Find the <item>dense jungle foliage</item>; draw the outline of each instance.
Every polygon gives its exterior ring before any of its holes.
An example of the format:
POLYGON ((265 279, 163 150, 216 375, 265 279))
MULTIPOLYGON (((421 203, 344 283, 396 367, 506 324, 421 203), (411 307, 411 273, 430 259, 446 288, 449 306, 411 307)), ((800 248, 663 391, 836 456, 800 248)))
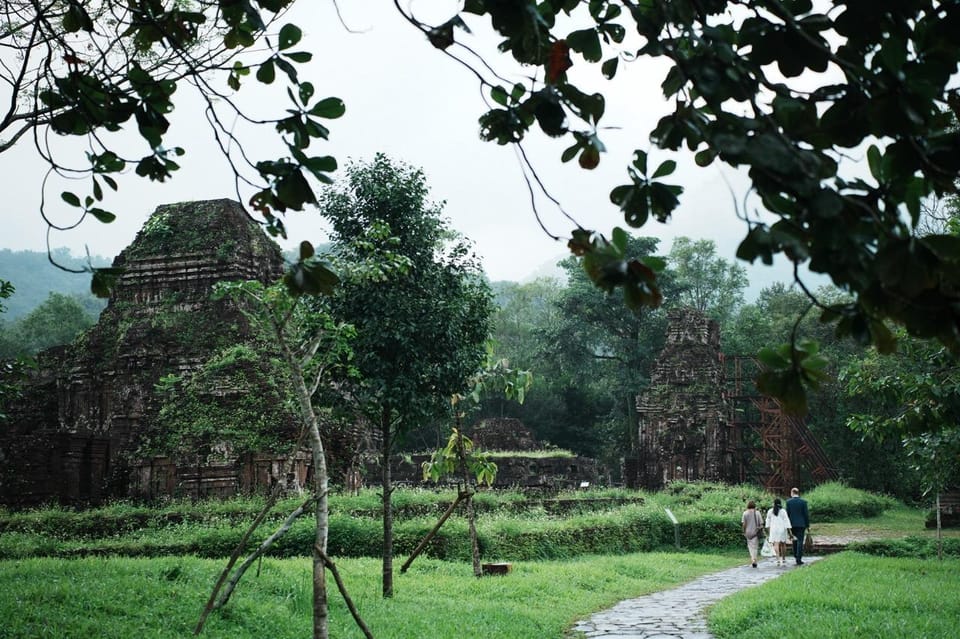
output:
MULTIPOLYGON (((491 340, 494 357, 507 359, 514 368, 532 371, 535 380, 523 404, 494 397, 486 398, 471 418, 515 417, 521 420, 545 448, 555 447, 600 459, 610 470, 614 482, 622 451, 630 448, 635 432, 635 397, 646 388, 651 367, 663 345, 667 310, 679 306, 693 307, 721 321, 721 348, 726 355, 754 355, 767 345, 788 341, 793 334, 818 341, 827 376, 809 400, 808 425, 850 485, 912 500, 923 499, 931 479, 922 472, 923 447, 904 445, 905 429, 870 430, 872 422, 901 413, 891 377, 909 373, 915 380, 938 367, 942 371, 953 370, 949 363, 940 362, 905 338, 900 352, 881 357, 846 338, 836 338, 831 327, 819 323, 809 312, 809 298, 796 288, 777 283, 763 289, 753 300, 745 301, 744 293, 749 283, 742 268, 718 256, 713 241, 679 238, 666 253, 668 267, 660 277, 668 300, 662 308, 637 315, 625 308, 620 300, 597 289, 571 257, 558 264, 564 276, 523 282, 496 282, 491 285, 496 299, 491 340), (881 392, 869 384, 885 384, 881 392)), ((34 353, 41 347, 67 342, 95 321, 75 299, 56 293, 19 320, 0 324, 0 340, 6 356, 34 353)), ((447 424, 429 423, 410 430, 400 444, 405 450, 419 451, 436 448, 447 437, 447 424)), ((635 256, 663 254, 656 238, 632 238, 629 247, 635 256)), ((943 375, 942 389, 913 389, 920 397, 937 391, 944 400, 958 395, 950 375, 943 375)), ((817 292, 821 299, 842 299, 840 292, 825 286, 817 292)), ((30 289, 36 282, 27 278, 23 286, 30 289)))

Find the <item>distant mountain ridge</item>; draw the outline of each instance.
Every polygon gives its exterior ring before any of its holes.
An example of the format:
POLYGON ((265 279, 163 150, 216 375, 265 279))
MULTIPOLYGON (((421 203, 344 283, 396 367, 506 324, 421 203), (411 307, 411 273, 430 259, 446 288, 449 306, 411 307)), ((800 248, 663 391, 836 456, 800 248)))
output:
POLYGON ((90 291, 91 273, 73 273, 51 264, 50 257, 64 268, 81 269, 90 266, 109 266, 113 259, 100 256, 85 257, 72 255, 67 248, 52 249, 50 256, 46 252, 22 250, 0 249, 0 278, 11 282, 16 290, 12 297, 4 301, 7 311, 0 316, 0 320, 9 322, 24 316, 45 301, 51 292, 77 297, 87 311, 97 316, 107 303, 95 297, 90 291))

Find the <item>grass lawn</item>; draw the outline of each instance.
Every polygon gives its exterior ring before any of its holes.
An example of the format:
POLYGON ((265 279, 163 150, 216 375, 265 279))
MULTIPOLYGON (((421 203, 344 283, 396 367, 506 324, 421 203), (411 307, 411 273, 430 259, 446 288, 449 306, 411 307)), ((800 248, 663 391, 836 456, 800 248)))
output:
MULTIPOLYGON (((812 527, 813 534, 834 537, 846 537, 858 539, 894 539, 912 536, 936 537, 936 530, 925 528, 924 521, 924 511, 899 504, 874 517, 868 518, 851 518, 830 522, 818 523, 815 518, 812 527)), ((942 529, 943 537, 960 537, 960 528, 942 529)))
MULTIPOLYGON (((378 559, 346 559, 337 563, 367 624, 378 639, 461 639, 468 636, 492 639, 561 639, 576 620, 627 598, 670 587, 708 573, 743 563, 740 555, 643 553, 620 556, 594 556, 570 561, 518 562, 509 576, 475 579, 467 564, 419 559, 407 574, 396 576, 394 599, 381 599, 378 559)), ((711 610, 710 627, 719 639, 763 639, 774 636, 802 639, 866 637, 873 639, 953 639, 960 616, 960 559, 947 561, 881 558, 845 552, 722 600, 711 610)), ((171 557, 154 559, 88 558, 74 560, 36 559, 0 562, 0 638, 168 638, 189 636, 222 561, 171 557)), ((264 560, 259 577, 251 571, 226 609, 211 616, 203 636, 235 639, 309 637, 311 603, 309 561, 304 559, 264 560)), ((361 639, 338 594, 331 594, 331 637, 361 639)))
MULTIPOLYGON (((407 574, 395 576, 395 595, 390 601, 380 597, 380 562, 375 559, 344 559, 337 564, 365 621, 377 639, 462 639, 470 636, 491 639, 559 639, 575 620, 627 598, 666 588, 743 562, 740 556, 694 554, 646 553, 620 556, 594 556, 569 561, 516 563, 508 576, 475 579, 468 564, 418 559, 407 574)), ((109 639, 176 638, 189 636, 223 562, 184 557, 147 559, 91 558, 68 560, 43 558, 0 562, 0 638, 109 639)), ((251 570, 223 612, 212 615, 203 636, 234 639, 272 637, 309 637, 311 625, 310 561, 305 559, 264 560, 259 578, 251 570)), ((336 592, 331 593, 331 636, 340 639, 363 638, 336 592)))
POLYGON ((743 591, 722 600, 712 608, 709 618, 709 629, 720 639, 767 639, 774 636, 795 639, 869 638, 874 639, 952 639, 957 637, 960 620, 960 560, 952 559, 943 561, 871 557, 851 552, 823 559, 805 568, 793 571, 760 587, 743 591))
MULTIPOLYGON (((380 595, 380 559, 334 557, 361 613, 377 639, 562 639, 575 622, 622 600, 673 586, 746 561, 746 551, 738 541, 734 551, 729 541, 739 537, 738 520, 743 496, 754 488, 713 486, 693 483, 645 497, 647 514, 672 508, 700 544, 686 543, 687 552, 623 553, 629 542, 657 532, 651 516, 620 521, 641 506, 604 503, 567 514, 489 506, 480 517, 482 526, 499 526, 488 538, 504 545, 487 551, 499 555, 522 543, 555 545, 563 560, 514 562, 514 571, 503 577, 473 578, 469 562, 419 558, 407 574, 395 574, 395 597, 385 601, 380 595), (602 539, 607 543, 598 551, 582 541, 602 539)), ((0 592, 0 639, 162 639, 189 636, 225 560, 197 558, 196 552, 228 552, 256 504, 239 501, 171 505, 163 512, 120 503, 97 511, 41 510, 0 516, 0 592), (87 548, 83 558, 65 558, 71 548, 87 548)), ((711 628, 720 639, 845 637, 954 639, 960 620, 960 563, 955 551, 952 560, 893 559, 846 552, 720 601, 713 609, 711 628)), ((311 593, 310 559, 274 557, 248 573, 227 608, 212 615, 203 636, 233 639, 310 637, 311 593)), ((826 523, 812 506, 814 537, 843 540, 910 539, 884 546, 883 550, 917 549, 936 532, 923 527, 924 512, 837 486, 812 490, 826 523)), ((364 495, 338 504, 341 537, 356 544, 378 535, 380 521, 360 513, 375 512, 373 499, 364 495)), ((356 628, 330 578, 330 634, 337 639, 362 639, 356 628)), ((424 490, 398 494, 410 517, 431 518, 438 497, 424 490)), ((487 501, 523 498, 484 494, 487 501)), ((944 532, 949 537, 960 536, 956 529, 944 532)))

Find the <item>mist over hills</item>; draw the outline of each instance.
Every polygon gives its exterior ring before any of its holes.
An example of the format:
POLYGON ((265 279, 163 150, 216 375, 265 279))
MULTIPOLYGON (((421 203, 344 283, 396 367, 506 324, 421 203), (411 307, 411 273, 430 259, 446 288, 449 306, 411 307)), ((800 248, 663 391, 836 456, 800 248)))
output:
POLYGON ((87 311, 96 316, 106 306, 106 301, 95 297, 90 291, 91 276, 89 272, 71 272, 65 269, 79 270, 91 266, 109 266, 113 259, 99 256, 74 256, 67 248, 52 249, 49 257, 46 252, 21 250, 0 249, 0 278, 11 282, 16 289, 13 295, 2 303, 7 310, 0 318, 8 322, 23 317, 46 300, 50 293, 54 292, 76 297, 87 311), (50 262, 52 258, 60 267, 50 262))
MULTIPOLYGON (((22 250, 0 249, 0 278, 12 282, 16 289, 12 297, 4 301, 5 311, 0 319, 9 322, 24 316, 45 301, 51 292, 77 297, 86 310, 95 316, 105 307, 106 301, 97 298, 90 293, 90 274, 86 272, 74 273, 52 264, 50 258, 66 269, 79 270, 89 266, 109 266, 113 259, 97 255, 92 257, 74 255, 66 248, 53 249, 49 257, 46 252, 22 250)), ((792 279, 791 265, 782 259, 769 266, 736 262, 746 267, 750 284, 745 292, 745 298, 748 303, 755 301, 760 291, 776 282, 790 283, 792 279)), ((554 258, 546 261, 528 275, 520 279, 518 283, 528 283, 541 278, 551 278, 562 284, 566 281, 566 272, 557 264, 569 256, 559 252, 554 258)), ((828 283, 827 278, 806 274, 813 284, 812 288, 828 283)), ((295 249, 285 251, 285 258, 289 261, 295 261, 297 257, 295 249)))

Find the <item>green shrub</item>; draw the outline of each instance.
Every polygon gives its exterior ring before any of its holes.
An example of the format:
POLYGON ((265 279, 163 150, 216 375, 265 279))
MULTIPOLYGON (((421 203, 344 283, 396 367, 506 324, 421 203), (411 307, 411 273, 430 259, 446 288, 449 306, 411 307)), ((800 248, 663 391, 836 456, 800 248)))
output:
MULTIPOLYGON (((930 559, 938 557, 937 546, 937 540, 933 538, 908 537, 903 539, 891 540, 877 540, 853 542, 847 546, 847 550, 871 555, 889 557, 930 559)), ((943 556, 960 558, 960 538, 942 538, 943 556)))
POLYGON ((714 514, 698 513, 681 518, 679 525, 679 532, 680 546, 685 549, 698 549, 702 550, 717 549, 732 549, 740 546, 744 541, 739 516, 735 518, 714 514))
MULTIPOLYGON (((350 556, 356 557, 363 556, 374 557, 382 553, 382 525, 380 521, 368 518, 346 517, 331 517, 328 535, 328 553, 333 556, 345 557, 350 556)), ((310 526, 311 535, 310 542, 305 548, 311 548, 314 527, 310 526)))
MULTIPOLYGON (((0 533, 13 532, 44 534, 63 539, 95 539, 147 529, 157 529, 188 522, 213 524, 222 523, 238 524, 252 520, 264 503, 264 499, 255 497, 226 500, 212 500, 199 502, 173 501, 160 506, 135 505, 125 502, 118 502, 87 510, 78 511, 56 507, 46 507, 13 513, 6 513, 0 517, 0 533)), ((272 519, 280 519, 286 516, 289 504, 297 502, 288 500, 274 509, 272 519)))
POLYGON ((872 494, 862 490, 849 487, 839 482, 829 482, 818 486, 804 496, 808 502, 812 520, 816 522, 824 522, 875 517, 896 505, 896 501, 889 497, 872 494))
POLYGON ((650 495, 648 500, 664 508, 669 508, 678 516, 682 513, 706 513, 735 515, 738 522, 741 514, 750 500, 755 500, 758 508, 764 510, 772 505, 773 496, 761 488, 750 484, 728 485, 720 483, 700 481, 673 481, 666 485, 662 491, 650 495))
POLYGON ((616 513, 569 517, 564 519, 535 521, 505 518, 481 522, 478 533, 481 539, 482 554, 485 559, 515 561, 569 558, 586 554, 617 554, 626 552, 649 551, 673 542, 672 526, 665 515, 649 509, 627 507, 616 513))
MULTIPOLYGON (((754 486, 731 486, 701 482, 673 482, 660 494, 618 490, 561 492, 546 499, 539 493, 526 494, 518 491, 480 491, 474 498, 481 557, 487 561, 568 558, 586 554, 631 552, 673 547, 675 529, 664 512, 667 507, 679 518, 680 546, 685 549, 733 550, 743 544, 739 521, 747 499, 756 499, 762 506, 770 497, 754 486)), ((110 554, 147 557, 187 553, 203 557, 227 557, 265 501, 259 497, 204 502, 172 501, 155 508, 120 502, 84 512, 54 507, 0 515, 0 559, 36 556, 73 557, 110 554)), ((382 553, 381 502, 375 490, 365 490, 356 495, 332 494, 328 550, 333 557, 379 557, 382 553)), ((456 495, 452 489, 432 490, 414 489, 395 492, 394 549, 398 556, 411 553, 456 495)), ((841 514, 859 519, 884 511, 893 501, 837 484, 826 484, 807 495, 815 525, 841 514)), ((458 509, 423 552, 432 558, 470 561, 471 552, 464 510, 458 509)), ((310 556, 315 533, 312 517, 306 515, 268 553, 277 557, 310 556)), ((250 541, 249 551, 267 537, 302 500, 293 496, 277 505, 250 541)))

